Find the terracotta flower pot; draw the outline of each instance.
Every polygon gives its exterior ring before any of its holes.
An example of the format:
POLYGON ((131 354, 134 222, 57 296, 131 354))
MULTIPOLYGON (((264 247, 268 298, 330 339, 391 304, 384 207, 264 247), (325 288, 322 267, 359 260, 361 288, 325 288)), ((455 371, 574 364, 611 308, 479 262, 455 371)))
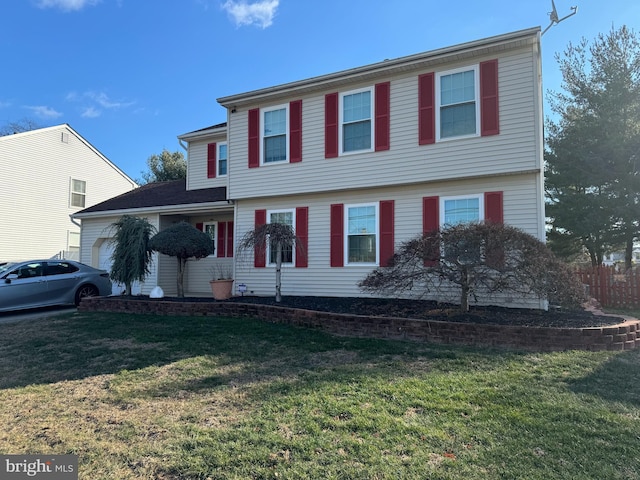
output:
POLYGON ((213 296, 216 300, 224 300, 229 299, 232 295, 232 287, 234 280, 232 279, 222 279, 220 280, 211 280, 210 283, 213 296))

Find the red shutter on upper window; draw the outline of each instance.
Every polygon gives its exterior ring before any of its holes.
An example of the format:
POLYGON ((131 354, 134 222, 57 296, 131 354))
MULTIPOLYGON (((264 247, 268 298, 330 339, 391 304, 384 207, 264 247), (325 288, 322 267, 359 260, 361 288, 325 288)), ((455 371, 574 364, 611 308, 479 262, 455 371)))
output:
POLYGON ((225 257, 226 251, 225 243, 226 239, 226 226, 227 228, 226 222, 218 222, 217 237, 217 249, 216 256, 220 258, 225 257))
POLYGON ((204 231, 204 228, 203 223, 196 223, 195 227, 200 231, 204 231))
POLYGON ((333 93, 325 95, 325 158, 333 158, 338 157, 338 117, 339 101, 338 93, 333 93))
POLYGON ((375 84, 375 151, 382 151, 390 149, 390 82, 375 84))
MULTIPOLYGON (((259 268, 266 266, 266 243, 260 245, 256 245, 254 251, 254 267, 259 268)), ((262 225, 266 224, 266 210, 255 210, 255 227, 256 229, 262 225)))
MULTIPOLYGON (((439 196, 433 196, 431 197, 423 197, 423 233, 425 234, 436 231, 440 228, 439 213, 439 196)), ((425 259, 424 266, 433 266, 437 264, 439 255, 439 248, 438 250, 432 259, 425 259)))
POLYGON ((230 258, 234 256, 234 247, 233 243, 234 237, 234 222, 230 220, 227 224, 226 248, 226 257, 230 258))
POLYGON ((433 72, 418 76, 418 102, 419 116, 418 120, 419 140, 419 145, 431 144, 435 143, 435 76, 433 72))
POLYGON ((496 192, 486 192, 484 195, 485 221, 499 224, 503 224, 504 221, 503 216, 503 191, 498 191, 496 192))
POLYGON ((297 238, 296 259, 295 264, 296 268, 304 268, 308 267, 308 207, 298 207, 296 210, 296 218, 295 233, 297 238))
POLYGON ((248 111, 248 168, 257 168, 260 164, 260 135, 259 131, 260 117, 260 109, 253 109, 248 111))
POLYGON ((330 267, 340 267, 344 266, 344 204, 332 204, 330 207, 330 267))
POLYGON ((207 145, 207 178, 216 178, 216 165, 217 147, 217 143, 211 143, 207 145))
POLYGON ((380 266, 384 267, 389 266, 389 262, 394 253, 394 200, 380 201, 380 266))
POLYGON ((290 163, 302 162, 302 100, 298 100, 290 102, 289 114, 290 116, 289 125, 290 133, 290 163))
POLYGON ((498 59, 487 61, 480 63, 480 86, 481 108, 481 135, 486 136, 499 134, 499 107, 498 84, 498 59))

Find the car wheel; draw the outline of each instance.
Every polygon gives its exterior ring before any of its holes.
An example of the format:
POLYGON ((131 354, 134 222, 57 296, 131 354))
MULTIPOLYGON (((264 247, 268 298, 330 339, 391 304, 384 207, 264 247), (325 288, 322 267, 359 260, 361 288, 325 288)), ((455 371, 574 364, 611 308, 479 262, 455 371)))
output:
POLYGON ((75 305, 78 306, 83 298, 97 296, 99 295, 99 291, 95 286, 91 285, 82 285, 77 291, 75 297, 75 305))

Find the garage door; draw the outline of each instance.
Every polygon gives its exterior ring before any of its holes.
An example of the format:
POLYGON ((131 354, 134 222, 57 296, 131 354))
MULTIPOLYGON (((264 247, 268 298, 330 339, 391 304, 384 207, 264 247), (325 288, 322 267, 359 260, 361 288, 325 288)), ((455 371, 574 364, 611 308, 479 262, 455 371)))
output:
MULTIPOLYGON (((99 248, 99 268, 110 272, 112 263, 111 257, 115 246, 107 239, 105 239, 99 248)), ((112 280, 112 295, 119 295, 124 294, 125 290, 124 284, 116 282, 112 280)), ((132 285, 132 294, 135 295, 140 294, 141 290, 140 283, 136 281, 132 285)))

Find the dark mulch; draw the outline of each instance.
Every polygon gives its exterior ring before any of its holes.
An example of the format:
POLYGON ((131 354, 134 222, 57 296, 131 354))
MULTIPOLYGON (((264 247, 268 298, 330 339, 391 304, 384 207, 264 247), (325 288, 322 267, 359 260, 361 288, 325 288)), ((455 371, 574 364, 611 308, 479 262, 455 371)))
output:
POLYGON ((600 316, 584 310, 580 311, 552 310, 548 311, 494 307, 472 307, 469 313, 461 313, 456 306, 439 304, 433 301, 419 300, 340 297, 285 296, 278 305, 273 297, 246 296, 233 298, 227 301, 255 303, 338 313, 450 321, 458 322, 540 327, 560 327, 579 328, 611 325, 623 322, 621 317, 600 316))
MULTIPOLYGON (((275 302, 275 296, 238 296, 224 301, 269 305, 319 311, 359 315, 395 317, 469 323, 538 327, 574 328, 596 327, 619 324, 625 320, 621 317, 596 315, 587 310, 573 311, 558 309, 542 310, 507 308, 494 306, 484 307, 472 307, 468 313, 461 313, 457 306, 438 303, 434 301, 422 300, 372 298, 344 297, 283 296, 280 303, 275 302)), ((150 299, 154 301, 171 301, 216 302, 213 298, 195 297, 178 298, 174 297, 165 297, 161 299, 150 299)), ((127 298, 150 300, 147 296, 135 296, 127 298)), ((122 296, 116 298, 127 299, 122 296)))

